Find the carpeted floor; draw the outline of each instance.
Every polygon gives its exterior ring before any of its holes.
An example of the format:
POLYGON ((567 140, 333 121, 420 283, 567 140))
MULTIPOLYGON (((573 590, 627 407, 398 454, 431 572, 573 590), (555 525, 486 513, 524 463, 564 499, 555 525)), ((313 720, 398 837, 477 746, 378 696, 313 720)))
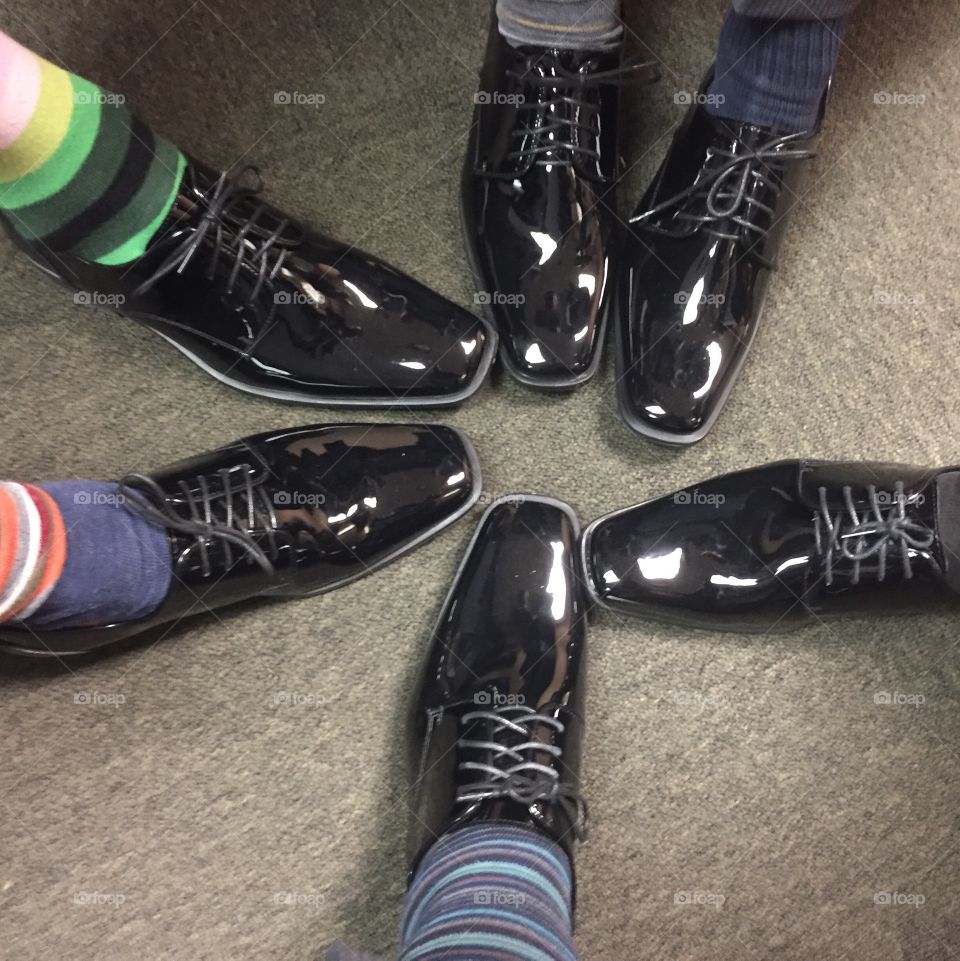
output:
MULTIPOLYGON (((389 955, 404 887, 404 777, 401 724, 419 657, 475 517, 385 571, 326 597, 201 619, 152 646, 136 646, 79 666, 1 661, 0 953, 9 958, 313 961, 336 939, 389 955), (80 703, 91 693, 124 696, 119 707, 80 703)), ((956 618, 855 621, 765 640, 667 629, 603 614, 592 629, 586 783, 594 820, 593 840, 579 855, 578 945, 587 961, 645 958, 675 961, 943 961, 960 956, 960 668, 956 618), (883 691, 919 696, 911 707, 876 704, 883 691)), ((446 418, 469 432, 482 456, 487 497, 525 489, 568 499, 584 519, 719 472, 798 455, 945 463, 960 460, 960 260, 958 252, 958 2, 874 0, 851 22, 823 141, 749 365, 716 431, 691 451, 671 453, 636 438, 616 419, 610 369, 573 396, 543 396, 501 381, 446 418), (904 94, 921 103, 876 104, 876 93, 904 94)), ((282 0, 272 3, 37 0, 0 7, 0 29, 115 91, 184 148, 220 166, 254 157, 264 169, 272 198, 330 231, 388 258, 461 303, 473 304, 455 214, 457 181, 488 12, 485 0, 282 0), (324 94, 322 107, 275 105, 276 91, 324 94)), ((156 338, 111 315, 81 309, 4 244, 0 276, 3 475, 15 478, 112 477, 132 468, 149 468, 253 431, 343 416, 260 401, 214 383, 156 338)), ((652 174, 681 111, 674 94, 693 87, 708 62, 725 6, 722 0, 630 3, 631 44, 664 60, 664 80, 631 104, 625 208, 652 174)))

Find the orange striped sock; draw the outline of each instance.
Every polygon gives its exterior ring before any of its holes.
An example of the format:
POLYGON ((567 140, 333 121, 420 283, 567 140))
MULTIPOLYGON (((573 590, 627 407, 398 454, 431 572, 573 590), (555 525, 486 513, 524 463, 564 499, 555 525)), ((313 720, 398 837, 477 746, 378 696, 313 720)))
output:
POLYGON ((37 610, 52 590, 63 570, 67 552, 67 534, 60 510, 51 497, 38 487, 11 482, 0 482, 0 623, 15 617, 23 618, 37 610))

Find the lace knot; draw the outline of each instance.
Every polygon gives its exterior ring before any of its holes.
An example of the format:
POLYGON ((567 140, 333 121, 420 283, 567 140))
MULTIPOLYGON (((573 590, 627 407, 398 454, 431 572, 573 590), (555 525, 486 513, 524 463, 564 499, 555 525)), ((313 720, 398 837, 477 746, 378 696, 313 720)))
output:
POLYGON ((572 786, 562 782, 556 765, 544 763, 537 755, 556 761, 562 756, 562 748, 537 738, 537 728, 561 735, 565 729, 564 723, 556 717, 523 705, 511 704, 466 712, 460 719, 462 726, 480 722, 486 725, 489 740, 463 736, 458 741, 458 748, 479 753, 483 760, 467 760, 459 764, 460 771, 475 772, 477 780, 460 786, 457 793, 457 803, 471 803, 494 800, 511 800, 529 809, 534 817, 543 818, 533 807, 538 804, 557 804, 564 810, 578 840, 585 840, 588 830, 586 801, 572 786))
POLYGON ((832 586, 835 564, 843 558, 852 563, 851 583, 859 584, 862 563, 872 557, 877 557, 877 579, 882 582, 886 575, 888 553, 892 547, 899 551, 904 578, 908 579, 913 576, 910 552, 926 550, 934 544, 934 533, 923 524, 907 513, 907 507, 916 504, 920 495, 905 495, 903 482, 897 482, 888 508, 874 484, 867 487, 868 508, 861 513, 857 511, 850 486, 843 486, 842 491, 845 510, 831 512, 825 486, 818 489, 820 508, 814 517, 815 546, 825 563, 825 583, 832 586))
POLYGON ((212 490, 210 478, 199 474, 195 479, 195 490, 183 480, 178 482, 179 497, 170 496, 152 477, 134 473, 128 474, 119 482, 118 489, 125 495, 127 505, 146 520, 196 540, 202 574, 206 579, 212 575, 211 548, 218 543, 222 549, 227 570, 233 566, 235 548, 269 575, 274 573, 273 561, 279 556, 272 510, 267 495, 255 480, 252 466, 245 464, 237 468, 242 477, 240 485, 234 488, 230 470, 219 470, 212 490), (266 533, 268 552, 261 547, 251 531, 259 527, 266 533))
MULTIPOLYGON (((256 197, 264 186, 258 167, 246 164, 233 178, 224 171, 202 197, 202 207, 191 229, 135 291, 138 296, 146 292, 165 276, 173 272, 182 273, 197 251, 206 242, 209 249, 208 280, 213 278, 222 255, 234 258, 224 282, 227 293, 231 294, 241 272, 246 266, 254 276, 247 302, 253 304, 263 288, 274 280, 289 252, 292 241, 283 235, 291 221, 280 216, 272 230, 261 225, 260 220, 267 208, 262 202, 256 202, 251 210, 240 216, 232 217, 233 212, 256 197)), ((269 308, 268 322, 277 306, 274 302, 269 308)))
MULTIPOLYGON (((639 224, 643 229, 674 237, 680 237, 702 229, 721 239, 737 240, 743 235, 756 239, 765 237, 774 218, 774 209, 758 197, 764 189, 776 198, 782 191, 782 185, 771 177, 770 164, 787 160, 811 159, 816 153, 811 149, 795 145, 810 136, 806 132, 775 137, 755 147, 749 147, 738 139, 728 148, 716 146, 710 149, 704 167, 690 186, 630 219, 630 223, 639 224), (665 214, 673 216, 677 226, 667 227, 657 221, 665 214), (761 225, 756 220, 757 215, 763 215, 767 222, 761 225)), ((774 269, 776 265, 753 252, 768 268, 774 269)))

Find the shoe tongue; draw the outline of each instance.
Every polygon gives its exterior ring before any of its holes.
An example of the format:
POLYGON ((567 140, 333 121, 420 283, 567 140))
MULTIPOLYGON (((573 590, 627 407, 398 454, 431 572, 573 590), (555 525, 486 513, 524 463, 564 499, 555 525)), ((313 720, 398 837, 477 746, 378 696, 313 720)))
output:
POLYGON ((704 106, 698 107, 713 131, 713 141, 715 145, 728 149, 735 147, 740 152, 745 148, 749 150, 754 150, 782 134, 772 128, 766 128, 733 119, 716 116, 710 113, 704 106))

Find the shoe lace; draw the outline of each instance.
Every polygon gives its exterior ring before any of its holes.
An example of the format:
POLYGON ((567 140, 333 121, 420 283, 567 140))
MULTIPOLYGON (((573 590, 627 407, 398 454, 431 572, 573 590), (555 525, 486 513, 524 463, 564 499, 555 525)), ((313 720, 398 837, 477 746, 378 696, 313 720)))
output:
MULTIPOLYGON (((774 209, 757 196, 765 187, 778 197, 784 187, 770 176, 769 164, 783 161, 812 159, 817 153, 812 149, 795 147, 796 142, 809 138, 808 131, 774 137, 752 149, 738 140, 730 148, 714 147, 703 169, 693 184, 651 208, 631 218, 629 222, 638 224, 644 229, 673 237, 683 237, 701 228, 719 239, 739 240, 741 235, 732 225, 744 232, 754 240, 765 238, 772 224, 774 209), (672 229, 657 223, 657 218, 671 211, 682 224, 672 229), (754 218, 762 214, 767 222, 761 225, 754 218)), ((777 265, 754 250, 754 256, 770 269, 775 269, 777 265)))
POLYGON ((524 138, 519 148, 507 153, 506 159, 571 166, 577 154, 589 160, 599 160, 599 106, 586 98, 588 89, 611 84, 620 86, 646 79, 649 83, 659 77, 656 63, 633 58, 626 59, 617 67, 609 70, 588 72, 594 61, 588 60, 576 71, 562 65, 556 52, 546 54, 528 54, 523 70, 507 69, 507 75, 516 79, 533 95, 516 106, 518 118, 522 118, 522 124, 512 131, 512 138, 524 138), (587 146, 584 141, 592 142, 593 146, 587 146))
POLYGON ((842 490, 846 512, 830 513, 825 486, 818 488, 820 507, 814 518, 815 549, 825 560, 825 581, 828 586, 832 584, 835 563, 842 558, 853 562, 852 583, 859 584, 861 563, 876 555, 878 580, 883 581, 886 574, 887 555, 891 547, 899 549, 904 577, 910 579, 913 575, 910 558, 910 550, 925 550, 934 543, 934 534, 923 524, 907 514, 907 506, 916 500, 905 495, 903 482, 896 482, 891 506, 886 511, 874 484, 867 487, 869 507, 859 514, 854 503, 851 488, 845 485, 842 490))
POLYGON ((459 770, 477 772, 478 780, 459 786, 456 801, 466 803, 502 799, 508 799, 530 808, 536 818, 532 806, 539 802, 559 804, 566 811, 577 840, 585 840, 588 832, 588 809, 585 799, 572 786, 561 782, 559 770, 536 760, 537 754, 546 754, 557 760, 563 755, 560 747, 537 740, 533 730, 540 725, 561 734, 565 727, 562 721, 523 705, 511 705, 467 712, 460 719, 462 726, 478 721, 493 725, 489 740, 479 740, 462 736, 457 743, 459 748, 486 752, 490 761, 465 761, 458 764, 459 770), (510 746, 494 739, 500 735, 516 736, 526 739, 510 746))
MULTIPOLYGON (((203 197, 200 215, 191 231, 168 254, 149 277, 138 286, 135 292, 139 296, 170 273, 183 271, 201 246, 208 241, 209 253, 206 278, 213 280, 221 258, 232 258, 232 264, 225 280, 226 293, 230 295, 244 266, 255 271, 256 277, 247 299, 249 303, 255 301, 263 287, 272 283, 297 240, 284 233, 290 225, 288 218, 278 217, 266 203, 256 198, 264 186, 257 166, 246 165, 233 177, 224 171, 203 197), (265 223, 268 216, 273 222, 265 223)), ((276 305, 270 307, 269 317, 273 315, 276 305)))
POLYGON ((273 574, 279 551, 272 508, 267 494, 260 483, 254 480, 254 469, 247 463, 238 468, 243 480, 235 487, 231 475, 238 471, 220 470, 214 477, 199 474, 194 478, 196 491, 184 480, 178 481, 179 498, 168 495, 156 481, 145 475, 131 472, 122 478, 118 486, 127 506, 146 520, 196 539, 203 576, 208 578, 212 572, 211 555, 218 545, 222 551, 227 567, 233 567, 235 549, 268 574, 273 574), (251 533, 255 528, 266 531, 267 550, 263 549, 251 533))

